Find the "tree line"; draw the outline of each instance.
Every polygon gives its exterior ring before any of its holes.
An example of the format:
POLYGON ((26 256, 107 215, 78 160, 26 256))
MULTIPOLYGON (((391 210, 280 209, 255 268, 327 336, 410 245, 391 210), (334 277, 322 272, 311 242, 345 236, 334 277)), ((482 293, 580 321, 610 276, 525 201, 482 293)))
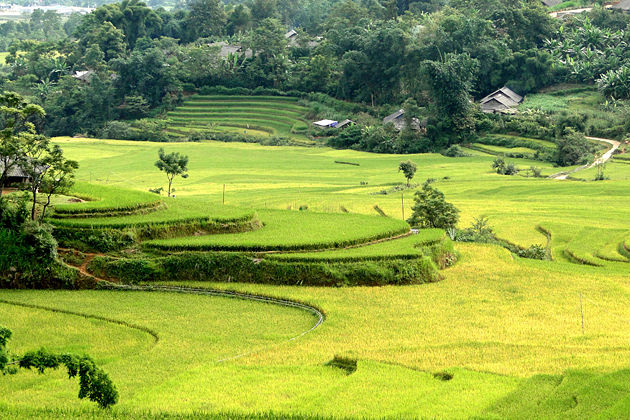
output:
MULTIPOLYGON (((600 82, 606 93, 617 98, 626 94, 620 83, 630 72, 626 70, 627 50, 623 48, 629 17, 597 7, 591 14, 588 28, 581 17, 562 22, 552 18, 538 0, 467 0, 393 1, 385 0, 295 1, 256 0, 225 4, 217 0, 191 0, 184 8, 152 9, 139 0, 126 0, 97 8, 94 12, 64 24, 72 34, 58 39, 14 41, 8 48, 7 64, 0 73, 0 88, 25 94, 47 111, 44 129, 48 135, 101 135, 109 120, 135 120, 158 115, 180 103, 183 94, 212 86, 232 88, 263 88, 302 93, 317 92, 337 99, 365 104, 379 115, 403 104, 426 119, 426 135, 388 131, 383 127, 351 133, 337 142, 366 150, 396 152, 436 150, 471 138, 489 123, 476 112, 471 102, 506 84, 522 95, 561 81, 600 82), (289 39, 286 32, 295 27, 297 34, 289 39)), ((160 127, 146 123, 141 131, 160 131, 160 127)))

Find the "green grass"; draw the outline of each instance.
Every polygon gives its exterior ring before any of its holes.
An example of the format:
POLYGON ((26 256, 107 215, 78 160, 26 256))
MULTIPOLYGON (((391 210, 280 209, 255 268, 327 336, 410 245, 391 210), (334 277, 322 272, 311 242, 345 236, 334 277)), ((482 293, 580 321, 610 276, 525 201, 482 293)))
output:
POLYGON ((519 107, 519 111, 536 110, 551 114, 555 114, 563 112, 585 116, 586 120, 587 134, 598 137, 622 139, 624 134, 625 115, 623 111, 625 104, 622 100, 616 107, 606 99, 604 95, 591 86, 582 85, 568 86, 564 89, 555 90, 542 93, 527 95, 524 101, 519 107))
MULTIPOLYGON (((629 264, 600 258, 615 255, 614 243, 630 245, 627 211, 630 206, 630 192, 621 176, 623 164, 609 164, 610 182, 561 181, 496 175, 491 168, 493 155, 451 159, 438 155, 383 155, 318 148, 276 147, 233 143, 161 144, 75 139, 57 139, 67 154, 81 163, 78 179, 144 191, 165 182, 153 166, 159 147, 190 155, 190 178, 176 181, 178 198, 202 196, 219 204, 225 183, 227 205, 265 209, 309 208, 308 212, 268 212, 283 215, 284 228, 273 236, 273 223, 254 233, 254 243, 314 241, 309 232, 357 234, 373 227, 340 212, 374 214, 375 203, 392 217, 401 218, 402 197, 406 217, 411 213, 413 190, 387 195, 370 194, 405 182, 397 170, 400 161, 410 159, 418 164, 417 183, 429 177, 461 211, 460 227, 468 226, 474 217, 485 215, 499 236, 525 246, 547 241, 536 229, 539 224, 551 230, 555 261, 523 260, 496 246, 458 243, 460 261, 442 272, 442 282, 410 286, 328 288, 192 282, 188 285, 235 289, 308 302, 324 310, 328 319, 314 332, 290 343, 286 339, 312 322, 311 316, 262 304, 220 303, 224 299, 156 293, 0 291, 0 298, 54 306, 123 320, 156 330, 161 340, 148 350, 144 335, 124 337, 98 321, 81 342, 87 352, 96 354, 121 390, 121 402, 112 415, 136 417, 149 410, 174 416, 195 411, 214 412, 304 414, 362 417, 419 418, 625 418, 630 400, 625 369, 630 366, 628 343, 630 311, 629 264), (324 365, 336 355, 358 359, 358 370, 350 375, 324 365), (561 256, 565 248, 600 262, 602 267, 577 264, 561 256), (249 356, 218 365, 217 358, 253 350, 249 356), (125 357, 108 343, 118 338, 128 343, 125 357), (328 226, 316 211, 336 212, 335 223, 328 226), (432 373, 446 370, 455 375, 451 381, 439 381, 432 373), (309 218, 312 229, 302 233, 299 218, 309 218), (334 164, 335 160, 355 162, 360 166, 334 164), (584 334, 581 327, 580 299, 584 315, 584 334), (294 238, 289 236, 295 226, 301 232, 294 238), (103 334, 110 340, 99 347, 103 334)), ((89 417, 90 404, 76 399, 76 385, 59 372, 53 377, 25 373, 0 380, 0 409, 17 417, 37 417, 41 410, 65 410, 89 417)), ((0 320, 15 329, 19 351, 53 340, 60 351, 77 344, 77 333, 68 333, 68 316, 41 318, 22 324, 34 311, 9 312, 0 303, 0 320)), ((331 255, 374 252, 394 254, 410 238, 363 247, 327 252, 331 255)), ((539 166, 546 175, 558 171, 549 164, 523 159, 513 159, 520 167, 539 166)), ((237 234, 218 241, 230 245, 249 236, 237 234)), ((366 220, 387 221, 391 219, 364 216, 366 220)))
POLYGON ((330 214, 292 211, 259 210, 258 215, 264 226, 257 230, 241 233, 199 236, 146 241, 146 247, 169 250, 220 250, 253 251, 288 250, 331 248, 345 246, 393 236, 407 232, 410 228, 405 221, 375 216, 340 214, 330 214))
POLYGON ((144 214, 139 214, 111 217, 67 218, 55 219, 51 221, 56 225, 79 228, 122 228, 156 224, 161 225, 166 225, 200 221, 205 222, 218 222, 223 223, 244 221, 252 218, 255 213, 251 210, 223 205, 211 202, 203 197, 186 197, 174 199, 165 198, 163 206, 152 212, 144 214))
POLYGON ((265 258, 270 258, 285 261, 305 262, 330 261, 357 261, 386 259, 417 258, 424 255, 420 247, 426 245, 434 243, 445 237, 444 231, 440 229, 425 229, 415 234, 399 239, 385 241, 370 245, 344 249, 318 252, 293 253, 279 254, 270 254, 265 258))
POLYGON ((614 270, 630 272, 629 260, 619 252, 630 232, 629 228, 621 229, 600 229, 591 227, 571 226, 560 223, 549 223, 543 227, 552 234, 552 251, 554 258, 561 260, 568 260, 576 263, 604 267, 609 271, 614 270))
MULTIPOLYGON (((232 363, 217 363, 222 359, 280 344, 310 328, 315 321, 310 314, 294 309, 224 298, 167 293, 101 292, 0 291, 0 299, 44 306, 100 316, 142 325, 157 332, 159 337, 157 344, 149 334, 115 324, 68 315, 0 303, 0 317, 3 325, 12 329, 14 334, 9 344, 11 350, 18 353, 42 346, 54 351, 88 353, 108 372, 121 394, 120 408, 164 409, 169 406, 186 407, 185 392, 169 396, 174 382, 186 381, 186 377, 210 370, 214 374, 202 376, 209 390, 217 388, 212 383, 229 370, 232 363), (229 328, 225 328, 226 319, 230 319, 229 328), (160 393, 164 398, 155 399, 160 393)), ((78 384, 68 379, 62 371, 42 375, 26 372, 0 380, 0 404, 28 408, 61 407, 86 408, 93 404, 76 399, 78 384)), ((202 401, 197 401, 196 408, 207 408, 202 401)))
MULTIPOLYGON (((377 195, 370 194, 403 183, 405 179, 396 171, 400 161, 410 159, 419 165, 414 181, 421 182, 429 177, 437 179, 436 185, 461 211, 460 227, 467 227, 475 217, 486 215, 499 236, 524 246, 544 242, 544 238, 536 229, 537 225, 562 220, 569 224, 617 229, 627 227, 627 210, 630 206, 630 192, 625 186, 623 178, 617 179, 617 170, 626 170, 629 165, 609 164, 607 174, 614 180, 603 182, 562 182, 551 180, 496 175, 491 167, 494 156, 476 156, 464 158, 449 158, 435 154, 413 155, 383 155, 323 148, 269 147, 253 144, 209 142, 168 144, 64 138, 56 140, 70 157, 82 163, 76 177, 82 181, 143 191, 165 185, 165 178, 153 165, 160 147, 190 155, 190 178, 175 180, 176 197, 203 196, 216 204, 222 201, 223 184, 226 185, 226 204, 245 208, 296 209, 304 205, 314 212, 341 212, 343 208, 350 212, 377 215, 373 208, 376 204, 392 217, 402 218, 401 194, 377 195), (335 160, 357 162, 360 166, 334 164, 335 160)), ((521 159, 509 159, 520 167, 538 166, 544 177, 559 171, 545 162, 521 159)), ((404 191, 405 217, 410 216, 414 190, 404 191)))
MULTIPOLYGON (((552 142, 547 140, 536 139, 532 138, 519 136, 504 134, 487 134, 484 138, 507 138, 512 140, 517 143, 523 143, 521 144, 532 143, 537 144, 545 148, 550 149, 555 149, 556 145, 552 142)), ((483 137, 480 141, 483 143, 483 137)))
POLYGON ((131 211, 144 208, 153 207, 159 204, 160 197, 152 193, 141 191, 137 191, 121 188, 113 188, 81 182, 76 182, 69 194, 89 201, 78 203, 58 204, 55 208, 55 212, 61 215, 66 214, 91 213, 105 213, 121 211, 131 211))
MULTIPOLYGON (((106 334, 114 340, 121 335, 98 323, 85 341, 87 352, 106 355, 98 359, 120 388, 121 400, 113 413, 148 410, 170 413, 189 413, 194 410, 299 414, 370 417, 377 413, 392 417, 465 418, 555 418, 567 396, 575 395, 582 406, 567 418, 587 418, 606 410, 620 410, 628 393, 621 367, 630 363, 626 341, 630 308, 620 302, 630 293, 623 287, 628 275, 599 273, 596 269, 566 263, 514 260, 505 250, 492 246, 461 244, 462 261, 445 272, 445 280, 431 285, 369 288, 343 288, 287 287, 234 284, 206 284, 309 301, 325 309, 328 320, 314 332, 290 343, 284 340, 312 323, 310 316, 293 310, 217 298, 159 293, 0 291, 0 298, 81 311, 140 324, 157 331, 160 340, 156 346, 139 334, 132 353, 124 355, 91 335, 106 334), (359 359, 358 368, 352 375, 324 365, 337 354, 359 359), (254 350, 250 356, 217 365, 218 358, 244 350, 254 350), (583 293, 587 334, 581 334, 578 290, 583 293), (432 373, 445 370, 455 375, 451 381, 438 381, 432 373), (560 389, 547 386, 542 374, 553 375, 548 384, 564 383, 560 389)), ((91 406, 76 399, 76 386, 61 373, 50 375, 22 374, 0 381, 0 402, 18 411, 48 408, 86 410, 91 406)), ((67 316, 36 318, 38 336, 30 336, 32 329, 20 322, 33 311, 15 315, 11 310, 12 327, 16 334, 16 350, 22 351, 36 343, 58 342, 54 348, 62 351, 77 341, 66 334, 67 316)), ((10 314, 0 304, 1 315, 10 314)))

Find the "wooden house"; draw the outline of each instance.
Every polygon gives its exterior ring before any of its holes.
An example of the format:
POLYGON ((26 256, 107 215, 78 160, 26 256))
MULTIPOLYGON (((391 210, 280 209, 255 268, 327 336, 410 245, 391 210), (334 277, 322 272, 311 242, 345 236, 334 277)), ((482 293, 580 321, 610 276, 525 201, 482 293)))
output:
POLYGON ((513 111, 523 101, 523 97, 517 94, 507 87, 503 87, 483 98, 480 102, 482 111, 486 113, 508 113, 513 111))

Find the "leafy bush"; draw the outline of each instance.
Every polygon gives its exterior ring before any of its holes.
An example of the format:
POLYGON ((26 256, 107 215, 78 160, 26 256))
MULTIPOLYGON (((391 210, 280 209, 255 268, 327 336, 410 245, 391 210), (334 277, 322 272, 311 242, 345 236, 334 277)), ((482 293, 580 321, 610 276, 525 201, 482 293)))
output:
POLYGON ((1 197, 0 202, 0 262, 0 287, 15 288, 76 288, 84 284, 78 273, 61 264, 57 258, 57 244, 51 233, 53 228, 47 224, 40 225, 34 222, 28 221, 28 212, 24 210, 24 202, 12 203, 1 197))
POLYGON ((353 125, 340 131, 337 135, 333 136, 328 139, 328 143, 331 147, 344 149, 345 148, 351 148, 361 142, 363 135, 362 129, 357 125, 353 125))
POLYGON ((407 261, 399 260, 378 262, 340 263, 289 263, 267 260, 258 260, 244 254, 236 253, 187 253, 149 260, 116 259, 104 257, 97 257, 89 264, 89 269, 101 277, 120 280, 129 283, 141 281, 173 281, 177 280, 238 282, 285 285, 337 286, 374 286, 390 284, 418 284, 438 281, 440 277, 435 264, 427 257, 407 261), (140 267, 139 273, 134 273, 131 269, 140 267))
POLYGON ((52 234, 52 226, 48 224, 40 224, 36 222, 28 222, 23 226, 22 237, 22 242, 29 255, 40 264, 48 264, 54 261, 57 257, 57 243, 52 234))
POLYGON ((291 129, 291 132, 295 134, 303 134, 307 132, 308 130, 308 126, 305 122, 301 121, 296 121, 293 125, 291 129))
POLYGON ((357 369, 357 360, 353 358, 346 357, 335 355, 333 359, 326 363, 325 366, 333 367, 344 370, 348 375, 354 373, 357 369))
POLYGON ((520 170, 512 163, 506 163, 502 157, 499 157, 494 160, 492 164, 492 168, 495 169, 497 174, 504 175, 516 175, 520 170))
POLYGON ((451 145, 450 147, 443 152, 444 156, 451 157, 466 157, 471 155, 467 153, 458 145, 451 145))
POLYGON ((532 245, 526 249, 518 250, 517 255, 523 258, 543 260, 547 258, 547 250, 543 246, 539 245, 532 245))
POLYGON ((558 146, 555 158, 556 163, 560 166, 570 166, 579 164, 583 164, 587 162, 592 152, 591 146, 584 136, 584 135, 577 132, 572 129, 567 128, 564 133, 565 134, 556 141, 558 146))

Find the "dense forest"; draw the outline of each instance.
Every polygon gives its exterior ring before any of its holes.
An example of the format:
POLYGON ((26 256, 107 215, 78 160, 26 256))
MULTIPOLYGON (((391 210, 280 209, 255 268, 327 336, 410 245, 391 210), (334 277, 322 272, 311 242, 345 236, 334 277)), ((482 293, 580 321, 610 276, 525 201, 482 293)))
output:
MULTIPOLYGON (((49 135, 83 135, 131 138, 124 128, 132 127, 148 140, 169 140, 161 135, 160 115, 177 105, 188 94, 197 92, 293 95, 307 101, 313 118, 331 114, 350 116, 357 124, 327 139, 332 146, 383 152, 413 152, 442 150, 486 132, 514 132, 534 137, 552 139, 590 131, 583 117, 569 114, 546 115, 534 112, 503 116, 483 114, 474 102, 504 85, 523 95, 560 83, 596 84, 613 102, 630 97, 630 52, 626 47, 630 16, 596 6, 590 13, 562 20, 553 18, 538 0, 397 0, 313 0, 254 0, 242 3, 213 0, 192 0, 168 11, 163 8, 152 8, 137 0, 125 0, 119 3, 103 5, 88 15, 73 15, 65 19, 51 12, 33 14, 28 21, 0 24, 0 33, 8 53, 0 75, 0 89, 18 92, 46 109, 46 121, 41 128, 49 135), (401 107, 409 123, 401 131, 380 123, 382 118, 401 107), (414 118, 422 122, 422 130, 412 129, 414 118), (113 120, 129 122, 113 126, 113 120)), ((626 118, 607 133, 589 132, 614 137, 629 130, 626 118)))

